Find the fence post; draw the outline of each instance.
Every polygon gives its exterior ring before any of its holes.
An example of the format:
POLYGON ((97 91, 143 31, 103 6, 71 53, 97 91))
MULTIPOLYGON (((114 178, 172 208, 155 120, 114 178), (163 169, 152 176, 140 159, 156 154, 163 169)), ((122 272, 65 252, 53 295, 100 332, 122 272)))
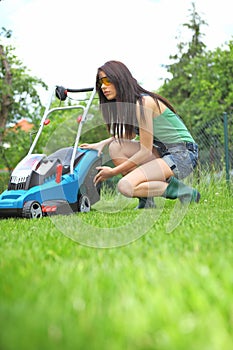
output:
POLYGON ((226 112, 223 113, 224 125, 224 139, 225 157, 225 162, 226 176, 226 180, 228 183, 230 179, 229 170, 229 155, 228 138, 228 116, 226 112))

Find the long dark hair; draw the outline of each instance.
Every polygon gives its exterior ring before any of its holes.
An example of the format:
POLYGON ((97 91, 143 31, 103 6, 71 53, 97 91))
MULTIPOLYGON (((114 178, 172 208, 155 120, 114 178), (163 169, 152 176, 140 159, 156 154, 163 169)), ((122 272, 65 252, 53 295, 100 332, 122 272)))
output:
POLYGON ((127 67, 122 62, 116 61, 107 61, 105 64, 98 68, 96 78, 96 90, 99 96, 100 107, 109 132, 122 139, 124 133, 126 138, 131 138, 137 125, 136 110, 136 103, 139 102, 140 108, 140 117, 144 117, 142 100, 144 95, 148 95, 153 98, 159 107, 158 99, 176 114, 176 111, 169 101, 163 97, 155 93, 149 91, 140 86, 127 67), (99 75, 100 71, 103 71, 116 88, 116 99, 112 100, 108 100, 105 96, 99 84, 99 75))

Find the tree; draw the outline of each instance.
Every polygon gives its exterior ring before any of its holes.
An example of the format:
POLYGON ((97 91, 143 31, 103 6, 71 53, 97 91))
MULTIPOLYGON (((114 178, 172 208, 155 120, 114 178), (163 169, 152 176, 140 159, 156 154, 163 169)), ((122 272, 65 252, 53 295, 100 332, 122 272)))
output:
MULTIPOLYGON (((3 40, 7 41, 12 37, 12 32, 3 28, 0 34, 0 74, 1 78, 0 83, 0 132, 1 158, 2 162, 1 166, 9 166, 10 163, 12 168, 16 163, 10 160, 9 153, 12 153, 9 148, 5 148, 4 145, 9 143, 11 137, 9 137, 9 132, 6 132, 8 126, 13 123, 22 118, 29 118, 34 124, 38 124, 38 119, 41 114, 42 108, 41 102, 38 93, 38 87, 40 86, 46 89, 46 85, 42 80, 30 75, 27 69, 15 54, 15 48, 7 44, 3 44, 3 40)), ((19 145, 22 140, 21 133, 15 133, 14 142, 19 145)), ((30 141, 28 136, 28 146, 30 141)), ((23 157, 19 154, 19 158, 23 157)))
MULTIPOLYGON (((190 98, 191 92, 191 88, 190 83, 194 76, 195 77, 199 67, 193 63, 195 58, 203 55, 205 51, 206 45, 202 42, 201 38, 203 35, 201 32, 201 26, 207 24, 204 20, 203 21, 198 13, 197 14, 196 8, 194 3, 192 3, 192 8, 189 10, 191 19, 189 23, 185 23, 182 25, 192 32, 191 41, 187 43, 181 42, 177 44, 178 53, 168 56, 174 62, 169 65, 164 65, 171 77, 170 79, 166 79, 163 85, 160 90, 161 94, 164 94, 177 108, 179 113, 185 115, 182 106, 188 102, 190 98)), ((187 117, 186 121, 190 119, 187 117)))
MULTIPOLYGON (((208 149, 212 149, 212 154, 211 158, 213 162, 218 159, 216 167, 221 165, 223 159, 224 137, 223 114, 227 112, 228 116, 229 150, 233 149, 232 129, 233 123, 233 83, 231 78, 233 74, 233 40, 224 46, 226 47, 216 48, 213 52, 209 51, 201 57, 195 57, 193 64, 199 67, 195 76, 190 83, 191 94, 188 105, 186 105, 187 114, 190 113, 190 121, 192 121, 193 131, 195 138, 201 147, 208 149), (219 152, 219 158, 217 155, 219 152)), ((233 161, 232 150, 230 152, 231 163, 233 161)))
MULTIPOLYGON (((223 113, 225 112, 229 115, 228 122, 229 131, 232 126, 233 96, 233 83, 231 78, 233 74, 233 40, 212 51, 206 50, 206 45, 199 39, 202 35, 200 29, 201 25, 206 24, 200 17, 193 6, 192 14, 190 24, 183 24, 192 31, 192 40, 188 43, 178 43, 178 54, 169 57, 174 61, 171 65, 166 66, 171 78, 166 80, 160 90, 160 93, 168 98, 174 105, 188 127, 202 152, 203 162, 210 163, 212 162, 215 168, 223 165, 223 152, 219 151, 224 149, 224 140, 223 113)), ((232 138, 229 138, 229 149, 232 149, 232 138)))
MULTIPOLYGON (((3 133, 4 132, 8 117, 8 111, 10 110, 12 102, 12 77, 11 68, 5 53, 3 45, 0 45, 1 71, 1 95, 0 99, 1 97, 0 124, 0 144, 2 143, 3 133)), ((7 38, 11 35, 9 31, 6 31, 5 35, 7 38)))
POLYGON ((191 96, 190 101, 190 106, 196 106, 195 122, 204 121, 223 114, 223 112, 232 113, 233 109, 233 83, 231 78, 233 74, 233 40, 226 44, 224 48, 217 48, 213 51, 207 51, 204 56, 197 57, 193 60, 192 64, 199 68, 190 83, 191 96))
POLYGON ((188 43, 180 43, 177 45, 178 49, 178 53, 169 58, 176 62, 166 66, 167 70, 171 75, 171 78, 166 80, 160 89, 160 93, 164 95, 175 105, 178 112, 184 119, 189 128, 193 128, 204 122, 225 112, 232 113, 233 84, 230 78, 233 73, 233 42, 226 43, 223 47, 218 48, 213 51, 207 51, 206 46, 201 40, 201 25, 206 24, 197 13, 194 4, 191 13, 191 21, 182 25, 192 30, 192 40, 188 43))

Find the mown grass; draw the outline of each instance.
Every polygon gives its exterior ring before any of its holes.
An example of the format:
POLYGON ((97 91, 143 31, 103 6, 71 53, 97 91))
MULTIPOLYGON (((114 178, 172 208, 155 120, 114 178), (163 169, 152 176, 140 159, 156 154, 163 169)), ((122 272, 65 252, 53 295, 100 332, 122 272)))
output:
MULTIPOLYGON (((122 349, 197 350, 231 350, 233 342, 233 275, 232 271, 233 259, 233 245, 232 214, 233 204, 232 193, 223 181, 198 184, 202 194, 201 202, 197 205, 190 205, 182 221, 171 233, 167 233, 166 226, 174 206, 174 202, 166 201, 160 216, 142 237, 129 244, 116 248, 105 249, 88 247, 71 240, 59 230, 55 221, 48 217, 38 220, 10 219, 0 221, 0 257, 1 261, 0 278, 0 348, 6 350, 47 350, 100 349, 117 350, 122 349)), ((117 212, 102 212, 94 210, 86 214, 80 214, 83 221, 92 226, 113 227, 134 219, 137 215, 130 205, 117 212)), ((72 217, 66 218, 63 225, 72 224, 72 217)))

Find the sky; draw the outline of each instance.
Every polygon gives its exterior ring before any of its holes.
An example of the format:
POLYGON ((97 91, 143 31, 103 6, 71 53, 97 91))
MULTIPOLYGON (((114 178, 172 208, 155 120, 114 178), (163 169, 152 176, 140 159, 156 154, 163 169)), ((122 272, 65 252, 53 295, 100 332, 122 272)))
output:
POLYGON ((202 39, 209 50, 213 50, 232 39, 233 33, 233 21, 231 0, 223 0, 215 2, 210 0, 113 0, 0 0, 0 28, 4 27, 13 31, 13 44, 16 48, 16 53, 33 75, 42 79, 48 86, 61 85, 71 88, 93 87, 94 85, 97 68, 109 60, 119 60, 126 64, 139 83, 149 90, 157 90, 167 75, 166 70, 161 66, 171 63, 168 56, 177 53, 177 43, 182 40, 189 41, 188 33, 182 24, 190 22, 190 15, 191 3, 195 2, 197 12, 208 25, 201 28, 205 35, 202 39))

